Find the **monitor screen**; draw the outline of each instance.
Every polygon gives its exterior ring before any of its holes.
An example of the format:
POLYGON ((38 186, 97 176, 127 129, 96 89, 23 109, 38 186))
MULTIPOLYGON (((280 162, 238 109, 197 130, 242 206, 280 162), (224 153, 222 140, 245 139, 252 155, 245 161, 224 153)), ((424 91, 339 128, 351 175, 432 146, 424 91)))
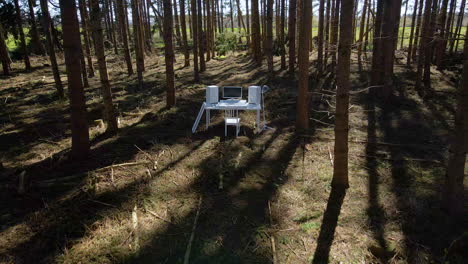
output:
POLYGON ((242 98, 242 87, 226 86, 224 87, 223 88, 223 98, 242 98))

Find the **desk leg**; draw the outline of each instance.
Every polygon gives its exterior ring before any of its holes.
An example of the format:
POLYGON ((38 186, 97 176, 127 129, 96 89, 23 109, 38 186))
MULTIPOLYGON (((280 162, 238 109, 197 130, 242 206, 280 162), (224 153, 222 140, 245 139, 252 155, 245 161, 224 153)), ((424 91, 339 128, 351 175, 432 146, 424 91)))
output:
POLYGON ((206 129, 207 131, 210 123, 210 110, 208 109, 206 109, 206 129))
POLYGON ((257 133, 260 133, 261 128, 260 119, 260 110, 257 110, 256 123, 257 123, 256 127, 257 129, 257 133))

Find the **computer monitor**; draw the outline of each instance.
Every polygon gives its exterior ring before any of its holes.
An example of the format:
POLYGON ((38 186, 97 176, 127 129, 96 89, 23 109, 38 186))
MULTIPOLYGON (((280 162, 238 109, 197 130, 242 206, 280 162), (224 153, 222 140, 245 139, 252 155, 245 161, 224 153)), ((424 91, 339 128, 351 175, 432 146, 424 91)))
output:
POLYGON ((223 89, 223 98, 234 99, 241 99, 242 97, 242 87, 228 86, 224 86, 223 89))

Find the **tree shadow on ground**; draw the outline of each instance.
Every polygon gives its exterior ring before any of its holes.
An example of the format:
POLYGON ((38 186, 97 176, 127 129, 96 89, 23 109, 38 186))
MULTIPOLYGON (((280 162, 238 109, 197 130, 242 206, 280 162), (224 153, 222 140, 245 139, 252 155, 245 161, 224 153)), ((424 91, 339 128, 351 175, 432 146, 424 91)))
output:
POLYGON ((436 99, 431 104, 419 103, 411 96, 411 87, 406 85, 401 79, 396 78, 396 94, 389 100, 381 101, 371 92, 367 99, 368 126, 367 131, 366 164, 369 175, 369 206, 367 212, 373 234, 379 246, 370 245, 369 250, 374 256, 384 263, 392 259, 404 259, 410 263, 420 263, 431 259, 438 262, 443 260, 444 252, 454 238, 466 229, 466 219, 452 219, 441 208, 440 196, 444 173, 444 158, 448 139, 446 129, 450 129, 441 114, 433 104, 438 104, 436 99), (398 245, 386 239, 386 222, 397 222, 401 227, 404 237, 403 241, 398 245), (388 211, 392 206, 390 201, 378 201, 382 194, 379 185, 387 182, 390 191, 395 198, 396 210, 388 211), (385 167, 387 163, 390 168, 391 179, 379 173, 379 168, 385 167), (426 106, 430 111, 425 110, 426 106))
POLYGON ((319 235, 317 241, 317 245, 312 262, 313 264, 328 263, 329 261, 329 257, 330 251, 334 238, 335 231, 343 202, 346 194, 346 188, 338 187, 333 187, 330 194, 325 212, 323 218, 321 226, 319 235))
MULTIPOLYGON (((244 146, 237 146, 228 140, 219 144, 216 151, 200 163, 202 172, 192 186, 203 199, 199 222, 196 228, 195 238, 190 256, 190 263, 261 263, 270 262, 272 254, 268 245, 269 241, 265 230, 269 224, 268 217, 268 201, 274 199, 274 195, 278 187, 287 181, 287 176, 282 173, 294 154, 298 144, 298 140, 293 138, 279 139, 282 131, 278 130, 272 133, 268 133, 268 138, 257 146, 255 152, 250 155, 244 163, 236 164, 235 159, 246 150, 244 146), (219 189, 221 180, 223 188, 219 189)), ((152 263, 156 262, 177 263, 183 261, 196 208, 175 225, 171 225, 161 233, 155 234, 149 244, 144 248, 138 256, 128 259, 129 263, 152 263)))

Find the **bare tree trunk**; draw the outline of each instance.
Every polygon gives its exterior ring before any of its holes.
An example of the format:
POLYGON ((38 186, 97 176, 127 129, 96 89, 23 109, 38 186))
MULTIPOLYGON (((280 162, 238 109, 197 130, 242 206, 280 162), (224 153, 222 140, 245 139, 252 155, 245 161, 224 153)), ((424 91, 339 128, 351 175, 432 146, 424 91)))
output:
POLYGON ((29 52, 27 47, 24 33, 22 25, 22 21, 20 8, 18 0, 14 0, 15 9, 16 15, 16 21, 20 37, 22 54, 25 65, 25 70, 30 70, 31 66, 29 56, 29 52))
POLYGON ((180 6, 180 11, 181 17, 180 15, 181 20, 182 38, 183 47, 184 57, 184 67, 186 67, 190 66, 190 57, 187 39, 186 23, 185 10, 185 0, 179 0, 180 6))
POLYGON ((409 0, 406 0, 404 16, 403 26, 402 33, 400 48, 401 49, 403 49, 403 47, 405 36, 405 32, 406 22, 407 14, 408 4, 409 0))
POLYGON ((205 40, 202 21, 203 20, 202 11, 203 5, 202 7, 202 2, 201 0, 197 0, 198 20, 198 39, 199 47, 200 67, 200 72, 204 72, 206 69, 205 59, 204 55, 205 51, 205 44, 206 46, 205 40))
POLYGON ((426 0, 420 0, 419 7, 418 15, 417 19, 417 23, 416 27, 415 36, 412 54, 412 58, 411 58, 414 62, 416 59, 417 52, 419 45, 420 39, 422 39, 422 35, 421 31, 422 27, 422 21, 424 2, 426 0))
POLYGON ((281 11, 280 12, 280 42, 281 60, 281 69, 286 69, 286 60, 285 41, 285 0, 281 0, 280 7, 281 11))
POLYGON ((421 39, 419 49, 419 54, 417 71, 415 87, 417 91, 421 94, 423 94, 423 92, 421 88, 421 84, 423 72, 423 68, 427 59, 425 58, 426 54, 425 49, 429 46, 428 44, 430 36, 429 37, 430 27, 430 21, 432 4, 432 0, 426 0, 425 3, 424 19, 423 21, 421 39))
POLYGON ((411 64, 411 62, 413 47, 413 40, 415 37, 414 31, 416 26, 415 24, 416 20, 417 12, 418 8, 418 4, 420 0, 415 0, 414 10, 413 12, 412 19, 410 36, 407 57, 407 66, 408 68, 411 64))
POLYGON ((366 19, 366 15, 367 5, 369 0, 364 0, 364 2, 361 15, 360 28, 359 32, 358 49, 358 65, 360 72, 362 69, 362 55, 364 36, 364 32, 366 19))
POLYGON ((230 13, 231 29, 233 33, 234 31, 234 26, 233 11, 233 5, 232 0, 229 0, 230 8, 230 13))
POLYGON ((252 17, 252 40, 253 58, 257 65, 261 65, 262 63, 261 46, 260 26, 259 9, 259 0, 252 0, 252 11, 251 9, 252 17))
POLYGON ((28 0, 29 13, 30 19, 30 30, 31 40, 33 44, 34 42, 34 52, 39 55, 46 55, 44 46, 40 40, 40 37, 37 28, 37 26, 35 14, 33 7, 35 6, 35 0, 33 3, 33 0, 28 0))
POLYGON ((128 75, 132 75, 134 73, 131 58, 128 40, 127 31, 127 27, 126 23, 125 14, 127 11, 123 3, 124 0, 116 0, 116 5, 117 15, 119 18, 118 20, 120 24, 119 26, 122 37, 124 57, 126 62, 127 69, 128 75))
POLYGON ((337 51, 338 35, 338 28, 340 9, 340 5, 341 1, 337 0, 335 1, 334 14, 334 15, 332 23, 331 41, 332 51, 331 55, 332 59, 331 68, 331 72, 335 71, 337 51))
POLYGON ((88 77, 94 77, 95 73, 94 74, 94 69, 92 59, 90 46, 90 42, 88 33, 90 30, 89 23, 88 25, 89 20, 86 5, 84 0, 79 0, 79 7, 81 19, 82 28, 82 32, 84 41, 84 50, 88 63, 88 77))
POLYGON ((382 65, 383 47, 381 36, 381 31, 383 15, 384 5, 384 0, 377 0, 377 8, 375 16, 374 28, 373 51, 372 61, 371 80, 371 85, 380 85, 382 82, 382 75, 384 70, 382 65))
POLYGON ((288 72, 293 73, 295 69, 295 57, 296 46, 295 48, 296 40, 296 6, 297 0, 289 0, 289 10, 288 31, 289 53, 289 65, 288 72))
POLYGON ((267 0, 266 14, 266 39, 265 52, 267 59, 267 63, 269 75, 270 78, 274 77, 273 76, 274 67, 273 62, 273 9, 273 0, 267 0))
POLYGON ((4 36, 4 31, 3 27, 0 23, 0 58, 2 63, 3 73, 4 76, 10 75, 10 59, 4 36))
POLYGON ((200 79, 199 75, 198 54, 198 45, 199 47, 198 39, 199 41, 198 34, 198 29, 197 0, 191 0, 192 19, 193 31, 192 36, 193 34, 193 46, 194 74, 194 81, 198 83, 200 79))
POLYGON ((60 73, 59 73, 57 61, 51 34, 51 21, 48 8, 48 4, 47 0, 40 0, 41 9, 42 13, 43 25, 44 33, 46 37, 46 44, 50 60, 56 88, 59 97, 62 98, 64 97, 64 91, 62 83, 60 77, 60 73))
POLYGON ((104 45, 104 41, 101 23, 101 11, 99 5, 99 0, 91 0, 91 24, 93 29, 93 33, 95 41, 95 54, 97 58, 98 62, 100 79, 101 83, 101 90, 103 99, 104 113, 104 119, 107 123, 106 133, 111 134, 117 133, 118 127, 115 111, 112 99, 112 96, 110 84, 108 76, 106 61, 104 45))
POLYGON ((350 61, 352 38, 352 13, 354 2, 354 0, 342 0, 341 16, 340 23, 340 38, 338 55, 337 74, 337 91, 336 104, 335 125, 334 164, 332 186, 348 188, 349 186, 348 175, 348 144, 349 122, 349 100, 350 78, 350 61))
POLYGON ((138 85, 140 89, 143 87, 143 81, 144 61, 144 47, 142 35, 141 31, 142 29, 141 27, 140 10, 138 2, 141 0, 131 0, 132 8, 132 21, 133 25, 134 43, 136 58, 137 73, 138 85))
MULTIPOLYGON (((90 146, 89 141, 89 133, 87 120, 86 105, 84 91, 81 81, 81 67, 80 58, 81 54, 80 45, 80 33, 75 0, 60 0, 60 5, 62 21, 64 47, 65 61, 67 71, 71 118, 72 143, 71 154, 74 159, 82 159, 88 156, 90 146)), ((46 0, 42 0, 40 4, 46 4, 46 0)))
POLYGON ((326 12, 325 23, 325 46, 324 63, 323 67, 326 68, 327 68, 328 60, 328 55, 330 46, 329 43, 330 36, 329 38, 330 32, 330 19, 331 5, 331 1, 329 0, 327 0, 326 12))
POLYGON ((452 56, 458 49, 458 40, 461 32, 462 22, 463 24, 464 12, 465 8, 466 0, 463 0, 461 4, 460 10, 456 27, 454 37, 452 37, 451 45, 450 46, 450 50, 449 52, 452 56))
POLYGON ((251 40, 250 42, 251 37, 250 28, 249 7, 249 0, 245 0, 246 8, 246 20, 247 34, 246 39, 247 37, 247 44, 249 48, 250 46, 251 40))
POLYGON ((445 182, 444 205, 449 211, 450 213, 454 215, 463 211, 464 192, 464 176, 466 157, 468 150, 468 69, 468 37, 465 35, 464 46, 464 65, 463 69, 462 82, 458 89, 457 108, 455 116, 455 132, 454 139, 450 147, 446 178, 445 182))
POLYGON ((448 40, 452 38, 453 34, 452 32, 453 30, 452 28, 454 20, 455 15, 455 11, 456 5, 457 0, 451 0, 449 10, 448 18, 447 18, 445 31, 447 36, 445 40, 444 41, 443 45, 445 45, 444 50, 447 50, 447 45, 449 42, 448 40))
POLYGON ((173 33, 173 24, 172 13, 171 0, 163 0, 164 12, 164 28, 165 56, 166 79, 167 91, 166 102, 168 107, 175 106, 176 102, 175 92, 174 73, 174 58, 173 41, 172 37, 173 33))
POLYGON ((318 42, 317 53, 318 51, 317 58, 317 70, 319 74, 320 75, 321 75, 323 70, 323 66, 324 38, 324 18, 325 2, 324 0, 320 0, 319 6, 319 10, 318 33, 318 42))
POLYGON ((310 16, 312 12, 312 1, 301 1, 302 5, 300 8, 301 12, 300 14, 301 16, 300 20, 303 21, 300 23, 299 40, 298 58, 299 78, 299 83, 297 100, 296 119, 296 130, 300 133, 308 130, 309 126, 308 103, 309 72, 309 45, 311 30, 311 25, 310 16))
MULTIPOLYGON (((182 46, 182 41, 180 27, 179 21, 179 17, 177 7, 177 0, 174 0, 173 4, 174 6, 174 16, 176 37, 176 41, 178 45, 178 46, 182 46)), ((185 1, 183 0, 178 0, 181 1, 185 1)), ((164 4, 164 0, 163 0, 163 4, 164 4)), ((182 10, 181 11, 182 13, 182 10)))

